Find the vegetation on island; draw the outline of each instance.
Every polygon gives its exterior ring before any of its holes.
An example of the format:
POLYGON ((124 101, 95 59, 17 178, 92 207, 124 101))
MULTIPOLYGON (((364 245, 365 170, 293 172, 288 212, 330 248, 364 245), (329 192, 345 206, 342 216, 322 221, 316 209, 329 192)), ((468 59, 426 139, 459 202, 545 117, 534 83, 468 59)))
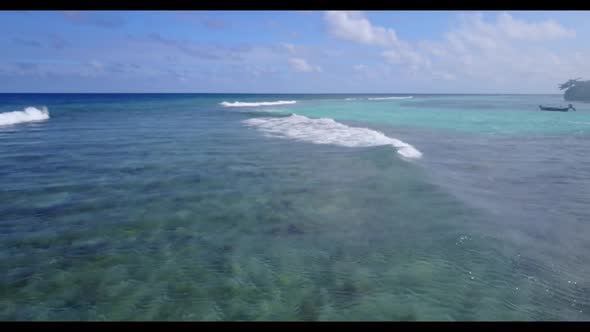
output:
POLYGON ((590 81, 580 81, 581 77, 576 79, 571 79, 564 83, 559 85, 560 90, 565 90, 564 95, 564 99, 567 101, 583 101, 590 102, 590 81))

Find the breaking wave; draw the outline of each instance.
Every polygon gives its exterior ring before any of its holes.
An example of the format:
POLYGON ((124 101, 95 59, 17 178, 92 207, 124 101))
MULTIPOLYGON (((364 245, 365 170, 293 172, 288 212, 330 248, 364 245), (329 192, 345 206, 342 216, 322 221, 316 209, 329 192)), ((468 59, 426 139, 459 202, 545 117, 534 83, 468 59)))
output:
POLYGON ((226 101, 219 103, 223 106, 228 107, 246 107, 267 106, 272 106, 281 105, 294 104, 297 102, 292 100, 290 101, 283 101, 261 102, 238 102, 240 101, 232 102, 226 102, 226 101))
POLYGON ((389 145, 393 146, 400 155, 409 158, 420 158, 422 153, 410 145, 400 140, 389 137, 380 132, 366 128, 351 127, 328 118, 312 119, 297 114, 293 114, 287 117, 259 118, 253 118, 244 120, 245 124, 264 132, 267 136, 291 139, 318 144, 331 144, 348 147, 365 147, 389 145))
POLYGON ((40 109, 31 106, 26 108, 22 111, 18 111, 6 112, 0 113, 0 126, 11 125, 22 123, 31 122, 44 121, 49 119, 49 112, 47 108, 43 107, 40 109))

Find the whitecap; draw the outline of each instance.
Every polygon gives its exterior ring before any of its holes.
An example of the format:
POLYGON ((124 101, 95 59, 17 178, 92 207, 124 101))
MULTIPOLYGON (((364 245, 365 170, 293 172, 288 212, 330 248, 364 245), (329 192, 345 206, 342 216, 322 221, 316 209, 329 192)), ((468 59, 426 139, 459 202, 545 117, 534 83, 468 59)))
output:
POLYGON ((420 158, 422 153, 409 144, 395 138, 389 137, 380 132, 368 128, 352 127, 335 121, 329 118, 314 119, 295 114, 286 117, 275 118, 253 118, 244 120, 244 123, 261 131, 271 137, 285 138, 318 144, 331 144, 348 147, 365 147, 391 145, 395 148, 400 155, 409 158, 420 158))
POLYGON ((49 112, 47 108, 43 107, 40 109, 31 106, 26 108, 22 111, 18 111, 6 112, 0 113, 0 126, 13 125, 21 123, 31 122, 44 121, 49 119, 49 112))
POLYGON ((226 107, 247 107, 266 106, 270 106, 283 105, 294 104, 297 102, 293 100, 288 101, 284 101, 280 100, 281 101, 259 102, 239 102, 241 101, 230 102, 224 101, 219 104, 226 107))

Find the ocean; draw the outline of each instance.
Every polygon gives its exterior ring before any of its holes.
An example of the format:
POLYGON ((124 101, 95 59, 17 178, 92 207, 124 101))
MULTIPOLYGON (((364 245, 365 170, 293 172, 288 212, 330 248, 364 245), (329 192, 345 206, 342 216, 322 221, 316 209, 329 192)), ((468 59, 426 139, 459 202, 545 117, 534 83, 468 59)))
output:
POLYGON ((547 95, 307 94, 0 94, 0 320, 451 320, 590 320, 590 104, 574 103, 576 112, 542 112, 538 104, 566 104, 560 95, 547 95))

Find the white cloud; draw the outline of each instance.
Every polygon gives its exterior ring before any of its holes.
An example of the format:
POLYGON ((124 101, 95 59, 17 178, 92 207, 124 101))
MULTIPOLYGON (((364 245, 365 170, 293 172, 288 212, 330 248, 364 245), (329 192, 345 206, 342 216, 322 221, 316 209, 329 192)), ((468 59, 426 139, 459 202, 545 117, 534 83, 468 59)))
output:
POLYGON ((510 38, 536 41, 557 39, 564 38, 571 38, 576 36, 576 32, 572 29, 568 29, 553 20, 548 20, 536 23, 528 23, 514 18, 507 13, 501 13, 497 19, 497 26, 504 34, 510 38))
POLYGON ((409 66, 413 70, 417 70, 421 68, 426 68, 430 67, 431 62, 427 57, 414 50, 412 46, 406 43, 400 43, 400 46, 383 52, 381 54, 387 61, 393 64, 405 65, 409 66))
POLYGON ((447 72, 443 71, 435 71, 431 73, 435 79, 440 79, 448 81, 452 81, 456 80, 456 76, 447 72))
POLYGON ((321 72, 321 67, 319 66, 314 66, 308 63, 306 59, 300 58, 290 58, 289 61, 290 64, 293 69, 300 72, 321 72))
POLYGON ((294 53, 295 51, 295 45, 294 45, 290 43, 281 43, 281 46, 290 53, 294 53))
POLYGON ((564 38, 574 38, 576 34, 574 30, 566 28, 552 20, 548 20, 540 22, 528 22, 513 18, 509 13, 502 13, 498 15, 495 22, 488 22, 484 21, 482 13, 462 15, 460 26, 446 34, 446 39, 455 51, 463 52, 468 48, 473 47, 484 50, 492 50, 504 47, 509 44, 515 41, 526 42, 532 42, 547 41, 564 38))
POLYGON ((366 18, 362 12, 354 11, 327 11, 324 17, 333 35, 339 38, 362 44, 377 45, 388 49, 380 54, 390 63, 400 65, 406 65, 411 69, 415 71, 422 67, 428 67, 430 62, 426 57, 416 52, 411 44, 399 39, 393 29, 375 26, 366 18))
POLYGON ((444 67, 453 69, 455 75, 501 82, 513 82, 533 79, 542 77, 551 80, 559 72, 565 73, 567 69, 566 63, 571 62, 571 56, 564 54, 560 55, 551 51, 547 44, 556 39, 575 37, 576 32, 563 26, 552 20, 529 22, 517 19, 506 13, 500 13, 494 21, 485 21, 482 14, 473 14, 461 16, 460 25, 446 34, 445 40, 439 43, 433 42, 421 43, 422 48, 437 58, 444 67))
POLYGON ((418 42, 418 48, 422 49, 428 53, 433 56, 443 56, 447 55, 447 50, 444 46, 432 41, 422 41, 418 42))
MULTIPOLYGON (((525 20, 515 17, 508 13, 502 13, 488 18, 479 13, 459 14, 458 25, 449 30, 440 32, 444 38, 437 40, 408 41, 398 38, 393 28, 375 26, 360 12, 327 12, 324 17, 332 35, 355 43, 381 46, 380 56, 396 72, 395 77, 424 82, 441 80, 463 85, 469 89, 490 89, 510 91, 532 91, 527 89, 543 86, 547 89, 552 89, 554 82, 570 76, 590 76, 590 67, 587 61, 579 60, 585 56, 572 52, 560 52, 560 48, 551 46, 554 41, 576 37, 576 31, 553 20, 525 20)), ((359 74, 367 69, 357 64, 353 70, 359 74)))
MULTIPOLYGON (((386 76, 385 68, 381 65, 374 65, 370 66, 363 64, 357 64, 352 66, 353 72, 353 76, 350 77, 360 82, 367 82, 367 80, 379 80, 386 76)), ((358 87, 367 88, 363 84, 358 87)))
POLYGON ((358 64, 353 66, 353 69, 358 72, 363 72, 367 70, 369 68, 366 65, 362 64, 358 64))
POLYGON ((373 26, 369 20, 365 18, 362 12, 352 11, 329 11, 325 13, 324 19, 328 24, 331 34, 339 38, 363 44, 386 46, 393 46, 397 41, 397 37, 394 30, 376 26, 373 26))

